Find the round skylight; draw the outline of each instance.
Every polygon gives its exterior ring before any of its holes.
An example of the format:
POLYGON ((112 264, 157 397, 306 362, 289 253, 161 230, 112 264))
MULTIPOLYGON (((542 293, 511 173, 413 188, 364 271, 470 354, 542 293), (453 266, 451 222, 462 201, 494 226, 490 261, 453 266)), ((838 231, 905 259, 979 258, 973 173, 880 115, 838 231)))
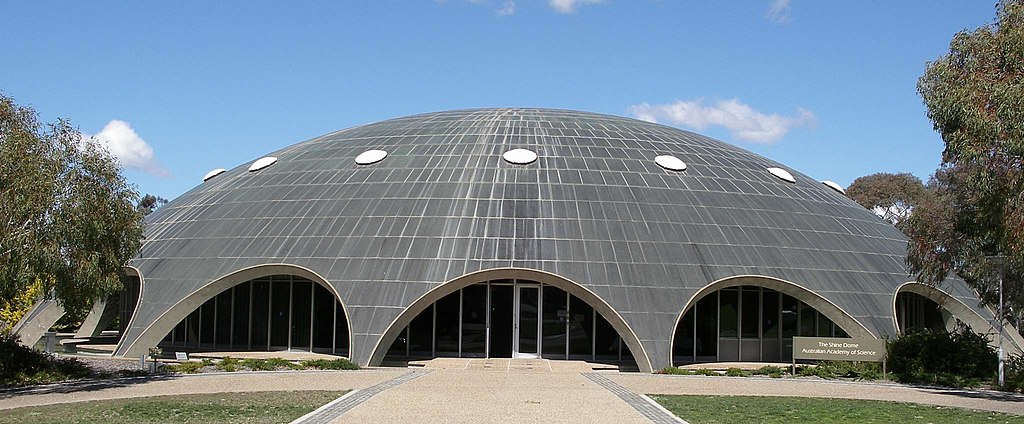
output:
POLYGON ((218 168, 208 172, 203 178, 204 182, 212 178, 221 174, 222 173, 226 172, 226 169, 222 168, 218 168))
POLYGON ((824 180, 826 181, 822 181, 823 184, 835 190, 836 191, 845 195, 845 191, 843 187, 836 183, 832 181, 824 180))
POLYGON ((767 171, 778 178, 791 183, 796 183, 795 179, 790 172, 787 171, 787 170, 775 167, 767 168, 767 171))
POLYGON ((510 163, 517 164, 528 164, 536 161, 538 157, 536 153, 530 150, 524 149, 514 149, 508 151, 503 154, 503 159, 510 163))
POLYGON ((270 156, 266 157, 262 157, 251 164, 248 170, 251 172, 258 171, 265 168, 270 166, 277 162, 278 158, 270 156))
POLYGON ((673 171, 684 171, 687 167, 686 163, 674 156, 670 155, 661 155, 656 157, 655 158, 655 162, 660 166, 666 169, 673 171))
POLYGON ((383 150, 374 150, 376 149, 366 151, 360 154, 355 158, 355 162, 359 165, 367 165, 372 164, 378 162, 382 160, 386 157, 388 153, 383 150))

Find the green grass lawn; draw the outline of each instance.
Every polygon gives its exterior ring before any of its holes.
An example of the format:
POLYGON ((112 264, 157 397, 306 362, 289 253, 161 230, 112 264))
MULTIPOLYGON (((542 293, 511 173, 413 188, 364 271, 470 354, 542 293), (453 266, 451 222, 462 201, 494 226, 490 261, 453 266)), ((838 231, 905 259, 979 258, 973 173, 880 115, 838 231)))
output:
POLYGON ((784 397, 714 396, 692 396, 650 395, 653 399, 681 418, 693 424, 720 423, 866 423, 1024 423, 1024 416, 1016 416, 997 413, 969 411, 963 409, 881 401, 784 397))
POLYGON ((265 392, 182 395, 84 402, 34 407, 29 407, 0 411, 0 423, 101 423, 106 424, 125 423, 282 423, 291 421, 341 396, 345 392, 315 391, 295 392, 265 392))

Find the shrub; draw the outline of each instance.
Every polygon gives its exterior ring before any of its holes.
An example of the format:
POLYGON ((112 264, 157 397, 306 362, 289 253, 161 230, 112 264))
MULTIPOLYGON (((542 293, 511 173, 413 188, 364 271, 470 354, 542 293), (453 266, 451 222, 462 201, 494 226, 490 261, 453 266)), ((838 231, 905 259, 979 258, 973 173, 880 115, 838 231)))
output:
POLYGON ((85 364, 73 359, 60 359, 44 353, 33 350, 18 343, 16 336, 5 331, 0 331, 0 386, 7 386, 40 384, 87 377, 93 372, 85 364))
POLYGON ((731 377, 745 377, 750 375, 750 374, 738 368, 731 367, 726 370, 725 375, 731 377))
POLYGON ((182 362, 178 364, 168 364, 163 367, 167 372, 174 373, 184 373, 189 374, 198 373, 204 366, 203 362, 188 361, 186 362, 182 362))
POLYGON ((238 359, 230 357, 224 357, 217 363, 216 367, 220 370, 227 372, 233 372, 237 370, 240 363, 238 359))
POLYGON ((989 344, 989 340, 986 335, 973 332, 968 326, 959 323, 954 332, 938 331, 920 331, 908 332, 888 342, 888 362, 896 379, 902 382, 933 384, 958 387, 976 385, 981 381, 991 381, 998 367, 998 359, 995 351, 989 344))
POLYGON ((1013 392, 1017 392, 1024 391, 1024 356, 1012 356, 1006 359, 1004 366, 1004 384, 1000 389, 1013 392))
POLYGON ((694 374, 691 370, 678 368, 679 367, 666 367, 659 371, 658 374, 679 375, 692 375, 694 374))
POLYGON ((331 370, 358 370, 359 366, 344 358, 338 358, 336 359, 318 359, 302 361, 300 365, 308 369, 331 370))
POLYGON ((767 375, 773 378, 781 378, 785 372, 782 367, 774 366, 764 366, 752 372, 753 375, 767 375))

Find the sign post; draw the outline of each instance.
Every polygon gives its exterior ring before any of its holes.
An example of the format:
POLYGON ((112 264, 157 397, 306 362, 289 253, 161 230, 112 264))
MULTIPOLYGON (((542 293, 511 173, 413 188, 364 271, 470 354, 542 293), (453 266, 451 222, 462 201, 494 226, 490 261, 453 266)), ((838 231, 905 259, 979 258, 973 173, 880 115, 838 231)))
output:
POLYGON ((795 376, 796 359, 826 360, 882 362, 883 374, 883 379, 886 379, 886 341, 882 339, 823 338, 819 337, 793 337, 792 371, 795 376))

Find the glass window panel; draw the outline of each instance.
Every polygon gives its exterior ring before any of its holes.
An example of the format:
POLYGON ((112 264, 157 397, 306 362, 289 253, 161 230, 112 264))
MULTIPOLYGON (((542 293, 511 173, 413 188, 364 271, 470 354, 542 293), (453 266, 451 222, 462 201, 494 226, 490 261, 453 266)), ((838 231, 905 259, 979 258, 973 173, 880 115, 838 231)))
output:
POLYGON ((335 305, 336 301, 332 292, 325 287, 319 284, 314 284, 313 313, 313 348, 323 351, 330 351, 333 341, 335 305))
POLYGON ((457 356, 459 348, 459 290, 440 299, 436 304, 436 348, 438 356, 457 356))
POLYGON ((742 337, 754 339, 758 338, 760 334, 759 324, 761 315, 759 310, 760 302, 760 294, 758 288, 746 289, 742 291, 742 304, 741 325, 742 337))
POLYGON ((499 280, 491 283, 491 313, 490 346, 489 355, 493 358, 506 358, 512 356, 512 348, 514 287, 511 280, 499 280), (504 282, 509 284, 497 284, 504 282))
POLYGON ((694 330, 695 308, 691 308, 681 319, 676 329, 675 337, 673 343, 673 356, 675 361, 681 361, 688 362, 693 361, 694 347, 694 330))
POLYGON ((486 336, 487 288, 486 284, 475 284, 462 289, 463 294, 462 305, 462 356, 483 356, 485 352, 486 336))
POLYGON ((798 308, 799 302, 794 297, 787 295, 782 295, 782 338, 791 338, 798 334, 798 308))
POLYGON ((270 282, 266 279, 260 279, 253 282, 252 322, 251 335, 252 350, 266 350, 268 344, 269 322, 270 282))
POLYGON ((562 289, 551 286, 544 286, 543 291, 542 333, 543 333, 542 346, 544 357, 565 359, 568 315, 567 293, 562 289))
POLYGON ((613 326, 598 313, 597 317, 595 339, 595 354, 598 359, 613 360, 618 360, 619 348, 619 337, 613 326))
POLYGON ((216 298, 216 321, 215 344, 218 349, 230 349, 231 338, 232 310, 232 288, 220 293, 216 298))
POLYGON ((696 330, 696 356, 705 358, 717 356, 718 331, 717 327, 718 319, 718 293, 716 292, 702 298, 697 304, 695 308, 696 330))
POLYGON ((817 312, 812 308, 800 301, 800 330, 799 335, 806 337, 813 337, 817 334, 816 329, 817 312))
POLYGON ((720 291, 720 295, 719 336, 725 338, 734 338, 738 337, 738 291, 726 289, 720 291))
POLYGON ((518 353, 538 354, 538 335, 540 330, 538 316, 539 310, 540 290, 539 286, 518 286, 519 294, 519 336, 518 353))
POLYGON ((580 299, 575 296, 570 296, 570 306, 569 311, 570 319, 568 328, 569 336, 569 351, 570 355, 579 356, 584 356, 588 358, 592 355, 593 311, 590 306, 580 299))
POLYGON ((817 337, 832 337, 832 328, 833 324, 824 314, 818 313, 817 330, 817 337))
POLYGON ((775 339, 779 337, 779 293, 772 290, 765 289, 762 294, 762 337, 766 339, 775 339))
POLYGON ((392 356, 405 357, 407 353, 407 349, 408 327, 404 327, 388 350, 388 355, 392 356))
POLYGON ((231 349, 244 350, 248 350, 250 302, 251 282, 245 282, 235 287, 234 300, 233 329, 231 345, 231 349))
POLYGON ((197 309, 190 314, 186 319, 186 331, 185 333, 186 337, 185 342, 188 347, 198 347, 199 324, 200 310, 197 309))
POLYGON ((289 340, 288 334, 289 326, 290 284, 289 278, 274 277, 271 287, 271 300, 270 343, 272 349, 283 349, 287 348, 289 340))
POLYGON ((431 305, 414 318, 410 324, 409 343, 410 356, 432 356, 433 330, 433 311, 434 305, 431 305))
POLYGON ((296 278, 292 285, 291 326, 291 347, 295 349, 309 349, 310 345, 310 335, 312 291, 312 282, 308 280, 296 278))
POLYGON ((215 299, 210 299, 202 305, 200 315, 200 347, 212 347, 214 341, 215 321, 215 299))
POLYGON ((349 344, 349 333, 347 321, 347 318, 340 302, 334 300, 335 310, 335 328, 334 335, 336 354, 348 354, 349 344))

